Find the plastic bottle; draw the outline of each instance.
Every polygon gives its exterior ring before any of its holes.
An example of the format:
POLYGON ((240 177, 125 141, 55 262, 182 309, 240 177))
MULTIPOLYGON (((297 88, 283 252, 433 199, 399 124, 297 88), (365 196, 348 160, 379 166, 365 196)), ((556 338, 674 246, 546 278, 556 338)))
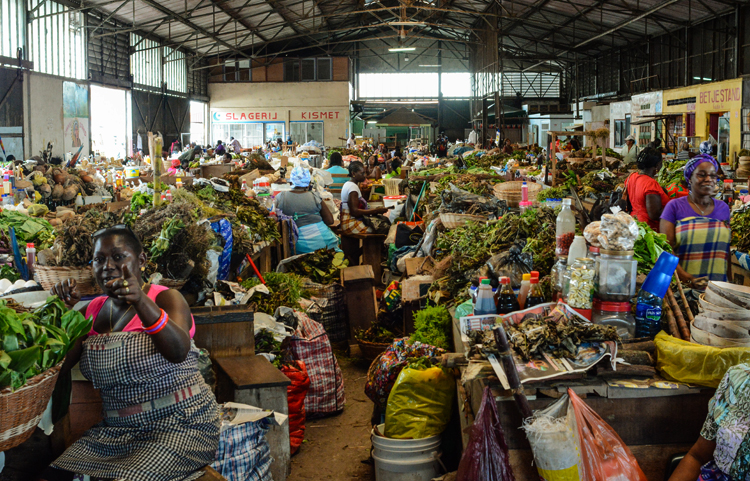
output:
POLYGON ((78 193, 75 199, 75 204, 76 206, 80 206, 84 205, 84 202, 81 193, 78 193))
POLYGON ((520 289, 518 297, 518 301, 520 309, 524 309, 531 282, 531 274, 522 274, 522 280, 520 289))
POLYGON ((522 200, 524 202, 528 202, 528 186, 526 181, 525 180, 522 184, 521 190, 522 200))
POLYGON ((580 258, 587 257, 587 246, 585 238, 582 236, 575 235, 572 243, 569 250, 568 257, 568 265, 572 265, 576 258, 580 258))
POLYGON ((10 176, 9 171, 5 170, 3 177, 3 192, 10 195, 12 192, 12 185, 10 181, 10 176))
POLYGON ((244 193, 247 192, 248 188, 246 180, 243 179, 241 187, 241 191, 244 193))
POLYGON ((546 302, 544 297, 539 286, 539 276, 534 277, 532 276, 530 283, 530 288, 526 302, 526 307, 527 309, 546 302))
POLYGON ((661 330, 661 319, 663 298, 667 291, 679 260, 676 256, 663 252, 644 282, 636 298, 635 327, 635 338, 647 337, 652 338, 661 330))
POLYGON ((36 251, 34 243, 27 243, 26 250, 26 256, 27 260, 26 261, 29 275, 29 279, 34 279, 34 269, 36 258, 36 251))
POLYGON ((171 203, 173 198, 171 191, 171 189, 168 189, 166 192, 165 197, 167 202, 171 203))
POLYGON ((183 187, 183 183, 181 178, 177 177, 179 178, 176 178, 175 188, 179 188, 178 189, 183 187))
POLYGON ((474 311, 474 315, 490 315, 497 314, 495 303, 493 298, 493 294, 489 279, 483 279, 477 291, 477 297, 474 311))
POLYGON ((519 302, 510 285, 510 278, 504 276, 500 278, 500 286, 495 295, 495 302, 497 314, 506 314, 520 310, 519 302))
POLYGON ((567 198, 562 200, 562 208, 556 219, 556 256, 568 256, 570 248, 575 236, 575 232, 576 222, 575 217, 571 209, 571 199, 567 198))

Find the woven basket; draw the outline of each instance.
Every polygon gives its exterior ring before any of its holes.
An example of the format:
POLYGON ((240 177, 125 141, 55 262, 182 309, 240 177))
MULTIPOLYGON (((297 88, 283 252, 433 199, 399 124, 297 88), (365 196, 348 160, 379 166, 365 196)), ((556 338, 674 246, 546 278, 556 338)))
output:
POLYGON ((179 279, 177 280, 173 279, 163 278, 158 282, 158 286, 159 285, 173 289, 178 290, 182 288, 186 283, 188 279, 179 279))
POLYGON ((0 436, 0 452, 5 451, 21 444, 29 438, 38 424, 48 404, 55 386, 63 362, 28 380, 26 384, 14 392, 9 388, 0 391, 0 436))
POLYGON ((472 215, 465 214, 445 213, 440 213, 440 219, 442 223, 446 229, 452 229, 456 228, 461 227, 469 221, 482 222, 487 222, 487 217, 472 215))
POLYGON ((79 268, 77 267, 53 267, 49 266, 35 265, 34 269, 36 281, 46 290, 50 290, 59 282, 69 279, 75 279, 78 291, 82 296, 95 295, 103 293, 101 289, 96 282, 90 267, 79 268))
MULTIPOLYGON (((494 196, 501 200, 505 200, 508 207, 518 207, 519 203, 522 199, 522 181, 511 181, 497 184, 493 187, 494 196)), ((538 192, 540 192, 542 188, 541 184, 531 182, 527 182, 529 199, 535 199, 538 192)))
POLYGON ((363 358, 366 360, 374 360, 389 347, 392 343, 377 343, 356 339, 362 353, 363 358))

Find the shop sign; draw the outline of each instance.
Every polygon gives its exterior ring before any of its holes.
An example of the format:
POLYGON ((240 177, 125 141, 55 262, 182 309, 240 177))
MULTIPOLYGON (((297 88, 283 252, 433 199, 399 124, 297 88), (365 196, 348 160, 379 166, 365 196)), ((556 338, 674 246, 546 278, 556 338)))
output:
POLYGON ((231 123, 254 122, 263 121, 283 121, 284 119, 277 112, 265 111, 248 111, 226 112, 214 111, 212 114, 212 122, 231 123))
POLYGON ((330 120, 339 119, 340 112, 336 111, 301 111, 301 120, 330 120))
POLYGON ((660 114, 662 111, 662 91, 658 91, 654 92, 651 92, 635 95, 631 98, 631 110, 634 120, 644 116, 660 114))
POLYGON ((710 105, 712 109, 718 109, 729 108, 729 106, 724 103, 737 102, 742 101, 741 92, 741 87, 732 88, 724 88, 701 91, 698 98, 698 103, 703 104, 710 105))

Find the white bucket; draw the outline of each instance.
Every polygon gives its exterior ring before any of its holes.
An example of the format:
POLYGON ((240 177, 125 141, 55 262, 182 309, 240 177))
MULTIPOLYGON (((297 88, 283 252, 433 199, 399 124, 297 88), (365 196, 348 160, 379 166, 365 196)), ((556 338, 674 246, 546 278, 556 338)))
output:
MULTIPOLYGON (((394 439, 376 435, 373 429, 371 435, 376 481, 429 481, 439 475, 439 464, 441 436, 437 435, 421 439, 394 439)), ((384 432, 384 423, 377 426, 380 433, 384 432)))
POLYGON ((124 167, 125 173, 125 177, 128 178, 138 178, 139 176, 139 166, 126 166, 124 167))
POLYGON ((400 201, 402 201, 406 199, 406 195, 401 195, 397 196, 387 196, 383 197, 383 201, 385 209, 395 205, 400 201))

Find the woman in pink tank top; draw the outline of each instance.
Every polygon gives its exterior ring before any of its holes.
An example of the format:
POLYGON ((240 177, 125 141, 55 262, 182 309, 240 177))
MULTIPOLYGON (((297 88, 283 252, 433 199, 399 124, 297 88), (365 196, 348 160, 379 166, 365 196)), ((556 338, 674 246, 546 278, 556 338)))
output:
MULTIPOLYGON (((146 256, 138 237, 126 226, 120 225, 94 233, 93 275, 105 294, 93 300, 80 310, 94 320, 89 336, 81 341, 68 353, 63 369, 68 369, 80 361, 80 372, 100 390, 103 407, 103 420, 88 431, 59 457, 42 475, 43 480, 71 479, 75 473, 88 475, 93 479, 119 479, 173 481, 184 479, 213 461, 218 445, 220 423, 215 398, 198 371, 199 351, 191 340, 195 328, 188 304, 178 291, 157 285, 144 284, 141 273, 146 264, 146 256), (158 453, 157 457, 142 453, 158 453)), ((68 280, 57 284, 51 291, 71 307, 81 299, 74 280, 68 280)))

